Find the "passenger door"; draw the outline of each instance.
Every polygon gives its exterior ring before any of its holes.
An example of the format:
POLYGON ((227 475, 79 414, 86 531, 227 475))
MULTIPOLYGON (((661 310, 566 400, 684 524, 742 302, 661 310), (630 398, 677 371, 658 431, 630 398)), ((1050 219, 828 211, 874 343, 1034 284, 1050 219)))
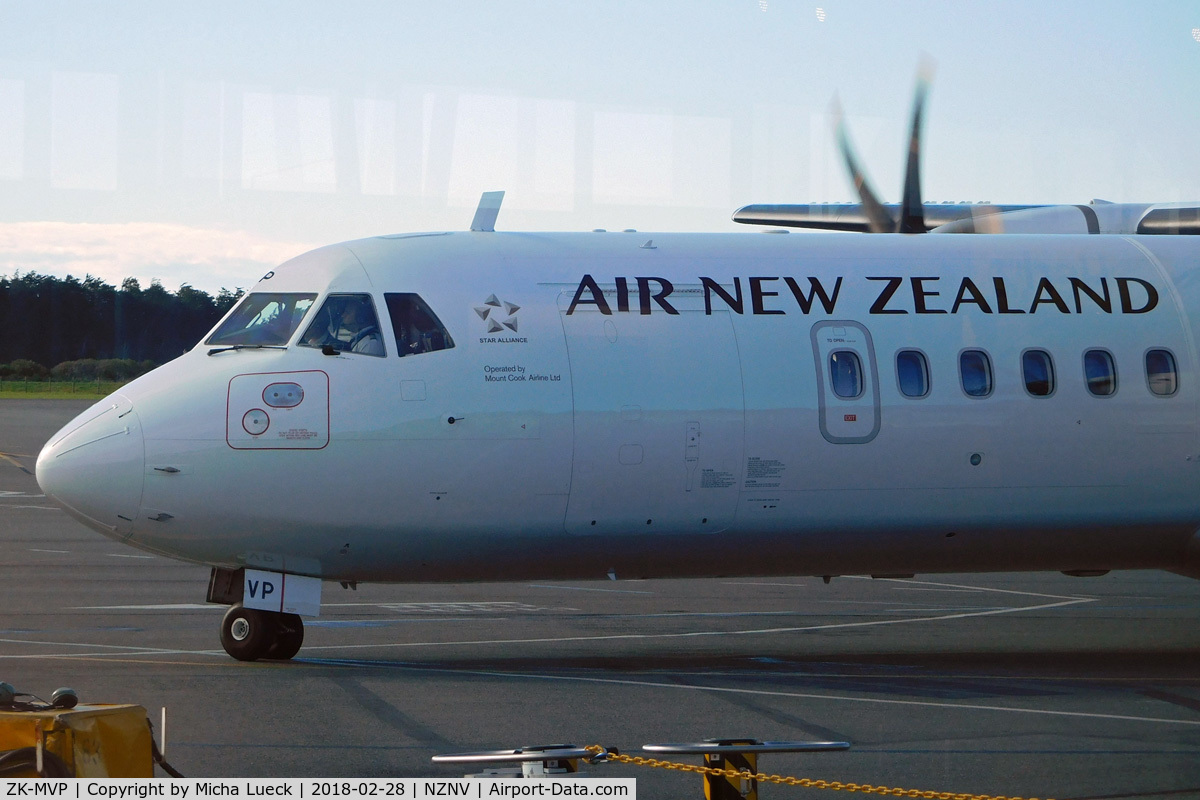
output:
POLYGON ((878 434, 880 427, 880 396, 878 374, 871 336, 865 327, 854 321, 821 321, 811 328, 811 338, 817 377, 820 431, 825 439, 834 444, 859 444, 869 442, 878 434))

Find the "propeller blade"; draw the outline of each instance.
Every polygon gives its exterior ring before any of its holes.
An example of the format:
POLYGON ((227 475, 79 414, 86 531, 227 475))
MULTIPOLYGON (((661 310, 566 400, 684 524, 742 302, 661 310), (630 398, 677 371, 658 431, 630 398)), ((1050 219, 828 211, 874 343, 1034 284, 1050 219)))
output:
POLYGON ((849 139, 848 130, 840 103, 835 97, 832 110, 838 144, 852 182, 860 198, 863 210, 868 219, 869 228, 871 233, 889 233, 897 231, 897 223, 879 201, 874 193, 864 172, 860 167, 849 139))
POLYGON ((924 211, 920 185, 920 143, 924 104, 928 92, 932 71, 931 65, 925 61, 920 69, 914 99, 907 160, 898 231, 902 233, 924 233, 928 231, 924 218, 924 211))

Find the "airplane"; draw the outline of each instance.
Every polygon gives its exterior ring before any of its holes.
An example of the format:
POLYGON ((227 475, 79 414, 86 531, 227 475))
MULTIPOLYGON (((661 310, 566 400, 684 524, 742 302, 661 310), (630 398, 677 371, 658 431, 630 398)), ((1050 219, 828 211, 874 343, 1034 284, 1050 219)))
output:
POLYGON ((37 458, 36 477, 44 492, 84 525, 131 547, 212 568, 206 600, 230 606, 219 628, 223 649, 238 660, 292 659, 303 645, 303 616, 319 615, 322 583, 747 576, 909 576, 917 573, 1055 570, 1086 577, 1117 569, 1159 569, 1200 578, 1200 361, 1193 329, 1200 320, 1199 240, 1190 236, 1034 234, 953 236, 732 233, 496 232, 501 193, 485 193, 469 231, 385 235, 318 248, 270 270, 192 350, 96 403, 51 437, 37 458))

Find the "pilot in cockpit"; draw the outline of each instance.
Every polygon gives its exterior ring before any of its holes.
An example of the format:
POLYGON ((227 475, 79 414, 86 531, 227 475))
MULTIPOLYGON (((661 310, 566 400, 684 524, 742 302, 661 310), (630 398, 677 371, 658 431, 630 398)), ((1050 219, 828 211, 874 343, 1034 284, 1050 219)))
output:
POLYGON ((445 349, 454 346, 444 328, 424 303, 416 294, 398 293, 385 295, 396 335, 399 356, 405 356, 445 349))
POLYGON ((396 329, 397 345, 401 357, 423 351, 421 333, 417 323, 418 318, 416 306, 409 295, 399 295, 394 297, 389 297, 389 309, 392 316, 393 324, 396 329))
POLYGON ((364 295, 330 296, 303 337, 303 343, 308 346, 319 347, 329 346, 341 352, 351 352, 384 357, 385 351, 375 313, 368 297, 364 295))

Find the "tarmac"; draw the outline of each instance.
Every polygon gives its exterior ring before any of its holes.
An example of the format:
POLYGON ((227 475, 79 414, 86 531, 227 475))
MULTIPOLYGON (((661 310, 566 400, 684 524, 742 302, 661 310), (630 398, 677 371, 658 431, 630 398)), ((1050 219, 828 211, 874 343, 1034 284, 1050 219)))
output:
MULTIPOLYGON (((187 777, 451 777, 465 770, 430 763, 432 755, 553 743, 600 744, 638 755, 643 744, 722 738, 849 741, 850 751, 762 756, 759 768, 771 773, 910 789, 1031 797, 1114 799, 1200 797, 1200 582, 1159 572, 1131 572, 1084 579, 1054 574, 924 575, 908 580, 790 578, 480 584, 324 586, 322 616, 306 622, 306 642, 295 661, 239 663, 224 655, 217 638, 223 607, 204 604, 208 569, 145 554, 92 533, 45 499, 31 474, 42 442, 89 403, 81 400, 0 400, 0 679, 45 698, 58 686, 73 686, 84 702, 141 703, 157 724, 162 706, 168 708, 167 759, 187 777)), ((585 766, 591 776, 635 777, 642 798, 703 797, 700 777, 631 765, 585 766)), ((762 797, 837 797, 833 792, 763 785, 762 797)))

